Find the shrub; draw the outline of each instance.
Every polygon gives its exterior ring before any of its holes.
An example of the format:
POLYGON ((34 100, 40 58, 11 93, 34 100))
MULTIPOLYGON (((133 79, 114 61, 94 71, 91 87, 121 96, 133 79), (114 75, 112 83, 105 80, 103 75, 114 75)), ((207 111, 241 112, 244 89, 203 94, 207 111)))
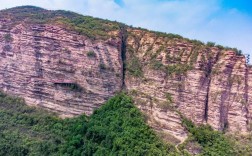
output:
POLYGON ((216 45, 216 47, 217 47, 221 50, 223 50, 225 48, 221 45, 216 45))
POLYGON ((88 57, 92 58, 96 57, 96 53, 93 51, 88 51, 87 54, 88 57))
MULTIPOLYGON (((169 75, 176 74, 176 75, 185 74, 187 71, 192 69, 192 65, 182 64, 177 64, 167 65, 163 65, 161 61, 155 60, 151 60, 150 65, 152 69, 157 70, 161 70, 167 74, 169 75)), ((199 55, 197 54, 199 53, 195 52, 196 55, 199 55)))
POLYGON ((172 94, 171 93, 167 93, 165 94, 166 100, 168 103, 173 103, 172 94))
POLYGON ((238 50, 237 52, 236 50, 236 54, 239 56, 243 55, 242 54, 242 50, 238 50))
POLYGON ((99 66, 100 69, 102 70, 106 70, 107 68, 105 64, 104 63, 100 63, 99 66))
POLYGON ((172 65, 167 65, 166 68, 165 72, 169 75, 175 74, 179 75, 181 74, 185 74, 187 71, 192 69, 192 66, 191 65, 183 64, 176 64, 172 65))
POLYGON ((55 83, 55 85, 60 85, 60 86, 68 88, 73 91, 82 91, 83 89, 79 84, 75 83, 55 83))
POLYGON ((203 151, 201 155, 215 155, 230 156, 235 155, 234 148, 233 144, 221 133, 212 129, 211 126, 207 125, 203 125, 195 126, 192 121, 189 120, 185 118, 184 117, 182 122, 186 129, 191 133, 193 138, 203 147, 203 151))
POLYGON ((198 40, 190 40, 188 41, 196 45, 204 45, 204 43, 198 40))
POLYGON ((7 33, 9 34, 5 34, 4 37, 5 42, 9 42, 13 41, 13 39, 11 35, 12 34, 7 33))
POLYGON ((131 75, 137 77, 142 77, 143 75, 142 66, 138 58, 134 56, 130 59, 128 59, 128 61, 126 63, 126 68, 131 75))
POLYGON ((215 45, 215 43, 213 42, 207 42, 207 44, 206 45, 210 47, 214 47, 215 45))
POLYGON ((153 69, 157 70, 161 70, 164 66, 161 61, 153 60, 152 60, 150 64, 153 69))

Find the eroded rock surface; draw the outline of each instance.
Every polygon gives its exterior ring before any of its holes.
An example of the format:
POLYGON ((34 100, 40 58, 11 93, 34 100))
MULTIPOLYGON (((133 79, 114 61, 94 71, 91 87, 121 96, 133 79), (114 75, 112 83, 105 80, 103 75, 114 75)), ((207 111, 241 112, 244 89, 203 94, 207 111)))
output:
MULTIPOLYGON (((62 24, 28 22, 24 21, 13 22, 6 14, 6 18, 0 18, 0 84, 1 90, 24 98, 27 104, 45 108, 58 113, 64 117, 74 116, 84 113, 89 115, 109 98, 124 89, 132 95, 137 106, 145 115, 150 125, 159 132, 170 134, 183 141, 188 135, 182 125, 181 114, 197 124, 209 124, 216 130, 245 133, 251 131, 252 109, 252 69, 247 65, 245 56, 239 55, 234 51, 205 45, 197 41, 188 40, 178 36, 152 32, 120 25, 112 30, 97 31, 94 27, 94 32, 101 35, 108 34, 105 38, 92 38, 77 31, 68 29, 62 24)), ((111 25, 106 21, 105 25, 111 25)))
POLYGON ((245 56, 236 54, 233 50, 225 50, 221 48, 206 46, 202 44, 197 44, 185 39, 170 39, 169 37, 161 36, 151 32, 134 29, 128 29, 129 33, 127 49, 127 60, 129 64, 132 59, 138 60, 141 64, 138 69, 141 74, 137 75, 129 69, 126 74, 126 85, 128 89, 132 91, 139 108, 148 113, 151 121, 155 120, 156 122, 150 122, 151 125, 156 125, 157 122, 166 125, 164 129, 169 131, 176 132, 176 136, 182 137, 186 135, 180 126, 182 121, 174 109, 179 111, 185 116, 198 124, 209 124, 216 130, 244 133, 250 132, 251 126, 251 73, 251 69, 246 63, 245 56), (146 101, 151 101, 146 105, 146 101))
MULTIPOLYGON (((117 38, 109 39, 105 41, 99 40, 94 41, 82 35, 75 34, 57 26, 49 25, 27 25, 23 23, 15 26, 11 30, 0 28, 0 47, 1 51, 0 64, 0 87, 5 91, 12 94, 18 95, 24 98, 29 105, 35 105, 49 109, 57 112, 64 116, 69 116, 78 115, 82 113, 91 114, 93 110, 97 108, 116 92, 120 91, 122 83, 122 66, 120 50, 120 42, 119 33, 117 38), (114 41, 112 45, 110 41, 114 41)), ((8 25, 7 21, 2 20, 1 24, 8 25)))

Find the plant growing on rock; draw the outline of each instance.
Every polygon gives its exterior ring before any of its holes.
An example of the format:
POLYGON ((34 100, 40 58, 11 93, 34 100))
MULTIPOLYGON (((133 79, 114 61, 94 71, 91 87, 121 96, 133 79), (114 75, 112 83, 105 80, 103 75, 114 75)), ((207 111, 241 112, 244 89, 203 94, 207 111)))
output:
POLYGON ((126 68, 128 71, 130 75, 137 77, 142 77, 143 75, 142 66, 140 60, 136 57, 134 56, 126 62, 126 68))
POLYGON ((13 39, 10 33, 8 33, 4 35, 4 38, 5 42, 9 42, 13 41, 13 39))
POLYGON ((215 46, 215 42, 207 42, 207 44, 206 45, 210 47, 214 47, 215 46))
POLYGON ((106 70, 107 68, 105 64, 104 63, 100 63, 99 66, 100 69, 102 70, 106 70))
POLYGON ((234 145, 231 142, 231 141, 226 138, 221 132, 215 131, 208 125, 202 125, 196 126, 191 120, 187 119, 184 117, 182 117, 182 122, 185 128, 191 133, 193 138, 203 147, 203 151, 202 151, 201 155, 206 155, 206 156, 210 155, 227 156, 235 156, 236 154, 234 149, 234 145))
POLYGON ((87 54, 88 57, 91 58, 95 58, 96 57, 96 53, 93 51, 88 51, 87 54))

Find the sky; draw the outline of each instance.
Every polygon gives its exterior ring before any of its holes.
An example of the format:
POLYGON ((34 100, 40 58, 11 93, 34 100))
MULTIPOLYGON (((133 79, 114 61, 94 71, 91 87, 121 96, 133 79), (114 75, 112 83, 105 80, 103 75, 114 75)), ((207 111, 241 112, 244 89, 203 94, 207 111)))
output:
POLYGON ((175 33, 187 38, 200 40, 204 42, 211 41, 224 46, 235 47, 243 51, 244 54, 252 54, 252 0, 0 0, 0 9, 4 9, 24 5, 33 5, 52 10, 70 10, 84 15, 88 15, 120 22, 137 27, 141 27, 153 30, 170 33, 175 33))

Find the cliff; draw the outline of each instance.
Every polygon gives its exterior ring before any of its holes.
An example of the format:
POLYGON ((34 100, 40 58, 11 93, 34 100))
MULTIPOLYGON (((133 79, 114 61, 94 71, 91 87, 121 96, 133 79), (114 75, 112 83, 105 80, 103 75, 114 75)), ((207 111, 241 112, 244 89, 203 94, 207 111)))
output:
POLYGON ((217 46, 206 45, 200 42, 182 38, 181 36, 154 32, 142 29, 133 28, 122 24, 80 15, 74 13, 62 11, 50 11, 34 7, 20 7, 0 11, 0 87, 5 92, 23 97, 27 104, 45 108, 55 112, 64 117, 70 117, 84 113, 89 115, 109 98, 122 90, 126 90, 134 99, 136 106, 145 113, 149 123, 153 128, 165 134, 171 134, 180 140, 186 138, 187 134, 182 125, 180 113, 197 124, 210 124, 215 130, 244 133, 251 131, 252 95, 252 69, 247 65, 245 57, 233 50, 217 46))

